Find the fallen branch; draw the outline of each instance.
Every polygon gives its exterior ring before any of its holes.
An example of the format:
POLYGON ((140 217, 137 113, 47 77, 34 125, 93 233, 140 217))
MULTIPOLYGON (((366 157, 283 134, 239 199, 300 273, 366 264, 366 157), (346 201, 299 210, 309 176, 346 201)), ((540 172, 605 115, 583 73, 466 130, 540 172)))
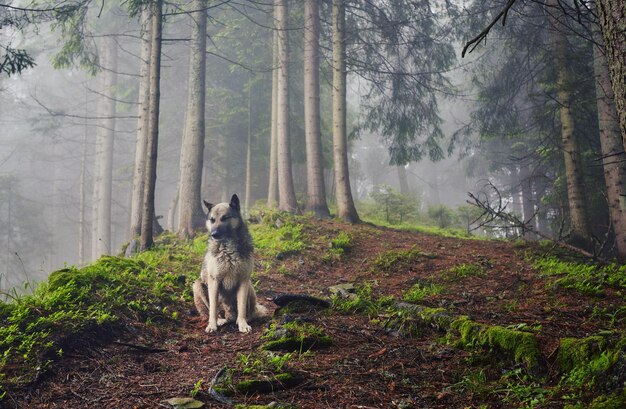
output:
POLYGON ((216 374, 210 382, 208 392, 211 397, 218 402, 227 405, 232 405, 234 404, 233 400, 222 395, 215 390, 214 387, 220 380, 225 374, 227 368, 223 366, 216 374))

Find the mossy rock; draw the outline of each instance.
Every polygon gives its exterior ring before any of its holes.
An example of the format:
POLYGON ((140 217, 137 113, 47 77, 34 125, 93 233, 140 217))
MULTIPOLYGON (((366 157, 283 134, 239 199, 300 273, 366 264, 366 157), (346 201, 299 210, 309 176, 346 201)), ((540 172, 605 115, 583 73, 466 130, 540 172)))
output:
POLYGON ((602 351, 606 348, 606 341, 604 337, 596 335, 580 339, 576 338, 565 338, 561 339, 557 358, 557 362, 563 374, 569 372, 576 368, 585 365, 599 356, 602 351))
POLYGON ((297 320, 282 325, 273 323, 262 337, 266 341, 259 349, 271 351, 287 351, 304 352, 313 349, 318 349, 327 347, 332 345, 332 339, 319 327, 311 323, 297 320))
POLYGON ((275 374, 273 379, 265 379, 261 380, 257 379, 244 380, 234 385, 236 392, 239 393, 248 395, 257 393, 262 394, 272 393, 278 391, 288 389, 296 386, 302 382, 303 378, 288 372, 275 374))
POLYGON ((512 358, 517 364, 522 364, 531 375, 538 376, 545 374, 545 363, 540 351, 536 337, 531 333, 506 328, 499 326, 492 326, 478 323, 471 320, 467 317, 463 316, 451 323, 451 331, 459 336, 457 343, 460 347, 471 346, 479 346, 489 348, 504 354, 512 358))

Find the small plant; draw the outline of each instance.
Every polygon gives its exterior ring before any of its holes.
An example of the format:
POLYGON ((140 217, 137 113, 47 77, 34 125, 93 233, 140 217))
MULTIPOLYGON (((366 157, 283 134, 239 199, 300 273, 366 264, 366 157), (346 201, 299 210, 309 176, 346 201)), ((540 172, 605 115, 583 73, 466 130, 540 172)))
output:
POLYGON ((332 308, 338 311, 346 313, 360 313, 368 315, 370 317, 377 317, 380 313, 393 305, 394 301, 393 297, 389 296, 382 296, 378 298, 374 298, 372 295, 372 283, 366 283, 357 289, 354 296, 345 298, 338 295, 334 295, 331 300, 331 304, 332 308))
POLYGON ((199 392, 204 381, 203 379, 199 379, 194 385, 193 389, 190 392, 190 396, 193 398, 195 398, 199 392))
POLYGON ((466 278, 467 277, 481 277, 485 275, 485 272, 482 266, 474 264, 468 264, 464 263, 453 267, 448 270, 445 274, 446 278, 453 280, 466 278))
POLYGON ((404 269, 409 267, 413 264, 424 259, 432 259, 437 257, 431 254, 425 253, 415 249, 410 250, 400 250, 390 251, 380 254, 374 261, 374 265, 379 269, 385 272, 391 272, 404 269))
POLYGON ((352 247, 353 243, 353 237, 348 233, 344 232, 340 232, 337 236, 331 240, 329 252, 330 254, 330 258, 338 259, 345 253, 349 251, 352 247))
POLYGON ((417 283, 408 290, 403 297, 404 301, 413 303, 417 303, 430 296, 440 294, 444 289, 444 287, 433 283, 425 284, 417 283))

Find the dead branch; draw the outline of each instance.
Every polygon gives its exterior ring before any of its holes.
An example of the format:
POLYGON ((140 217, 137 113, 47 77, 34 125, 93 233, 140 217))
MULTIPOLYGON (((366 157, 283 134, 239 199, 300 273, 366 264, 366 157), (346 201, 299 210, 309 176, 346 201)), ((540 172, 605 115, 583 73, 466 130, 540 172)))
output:
POLYGON ((231 399, 224 396, 217 392, 214 387, 220 380, 226 372, 227 367, 222 367, 216 374, 211 381, 209 385, 208 391, 210 396, 215 400, 223 404, 228 405, 232 405, 235 403, 231 399))
POLYGON ((514 4, 517 0, 509 0, 505 6, 484 30, 474 38, 467 42, 464 47, 462 51, 462 59, 466 53, 468 48, 473 45, 473 46, 469 51, 470 53, 477 47, 479 42, 485 39, 492 28, 501 18, 502 20, 502 25, 505 26, 507 16, 510 9, 514 4))

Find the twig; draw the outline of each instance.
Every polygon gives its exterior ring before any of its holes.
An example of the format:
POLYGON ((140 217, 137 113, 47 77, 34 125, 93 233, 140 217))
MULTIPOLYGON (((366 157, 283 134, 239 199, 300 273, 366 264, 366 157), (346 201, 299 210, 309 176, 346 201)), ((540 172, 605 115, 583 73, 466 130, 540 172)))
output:
POLYGON ((228 405, 232 405, 234 404, 233 400, 222 395, 217 392, 214 388, 215 384, 219 382, 219 381, 224 375, 226 371, 227 367, 222 367, 216 374, 213 378, 210 383, 208 392, 211 397, 215 400, 223 404, 228 405))
POLYGON ((113 341, 113 345, 114 344, 125 346, 139 350, 143 352, 152 353, 160 353, 167 352, 170 350, 166 349, 158 348, 154 348, 146 346, 133 344, 122 342, 117 341, 113 341))
POLYGON ((474 44, 474 45, 469 51, 470 53, 477 47, 479 42, 486 38, 492 27, 502 18, 502 25, 504 26, 506 22, 507 15, 510 9, 517 0, 509 0, 505 6, 500 12, 484 30, 477 36, 466 43, 462 51, 462 57, 464 57, 466 53, 468 48, 474 44))

